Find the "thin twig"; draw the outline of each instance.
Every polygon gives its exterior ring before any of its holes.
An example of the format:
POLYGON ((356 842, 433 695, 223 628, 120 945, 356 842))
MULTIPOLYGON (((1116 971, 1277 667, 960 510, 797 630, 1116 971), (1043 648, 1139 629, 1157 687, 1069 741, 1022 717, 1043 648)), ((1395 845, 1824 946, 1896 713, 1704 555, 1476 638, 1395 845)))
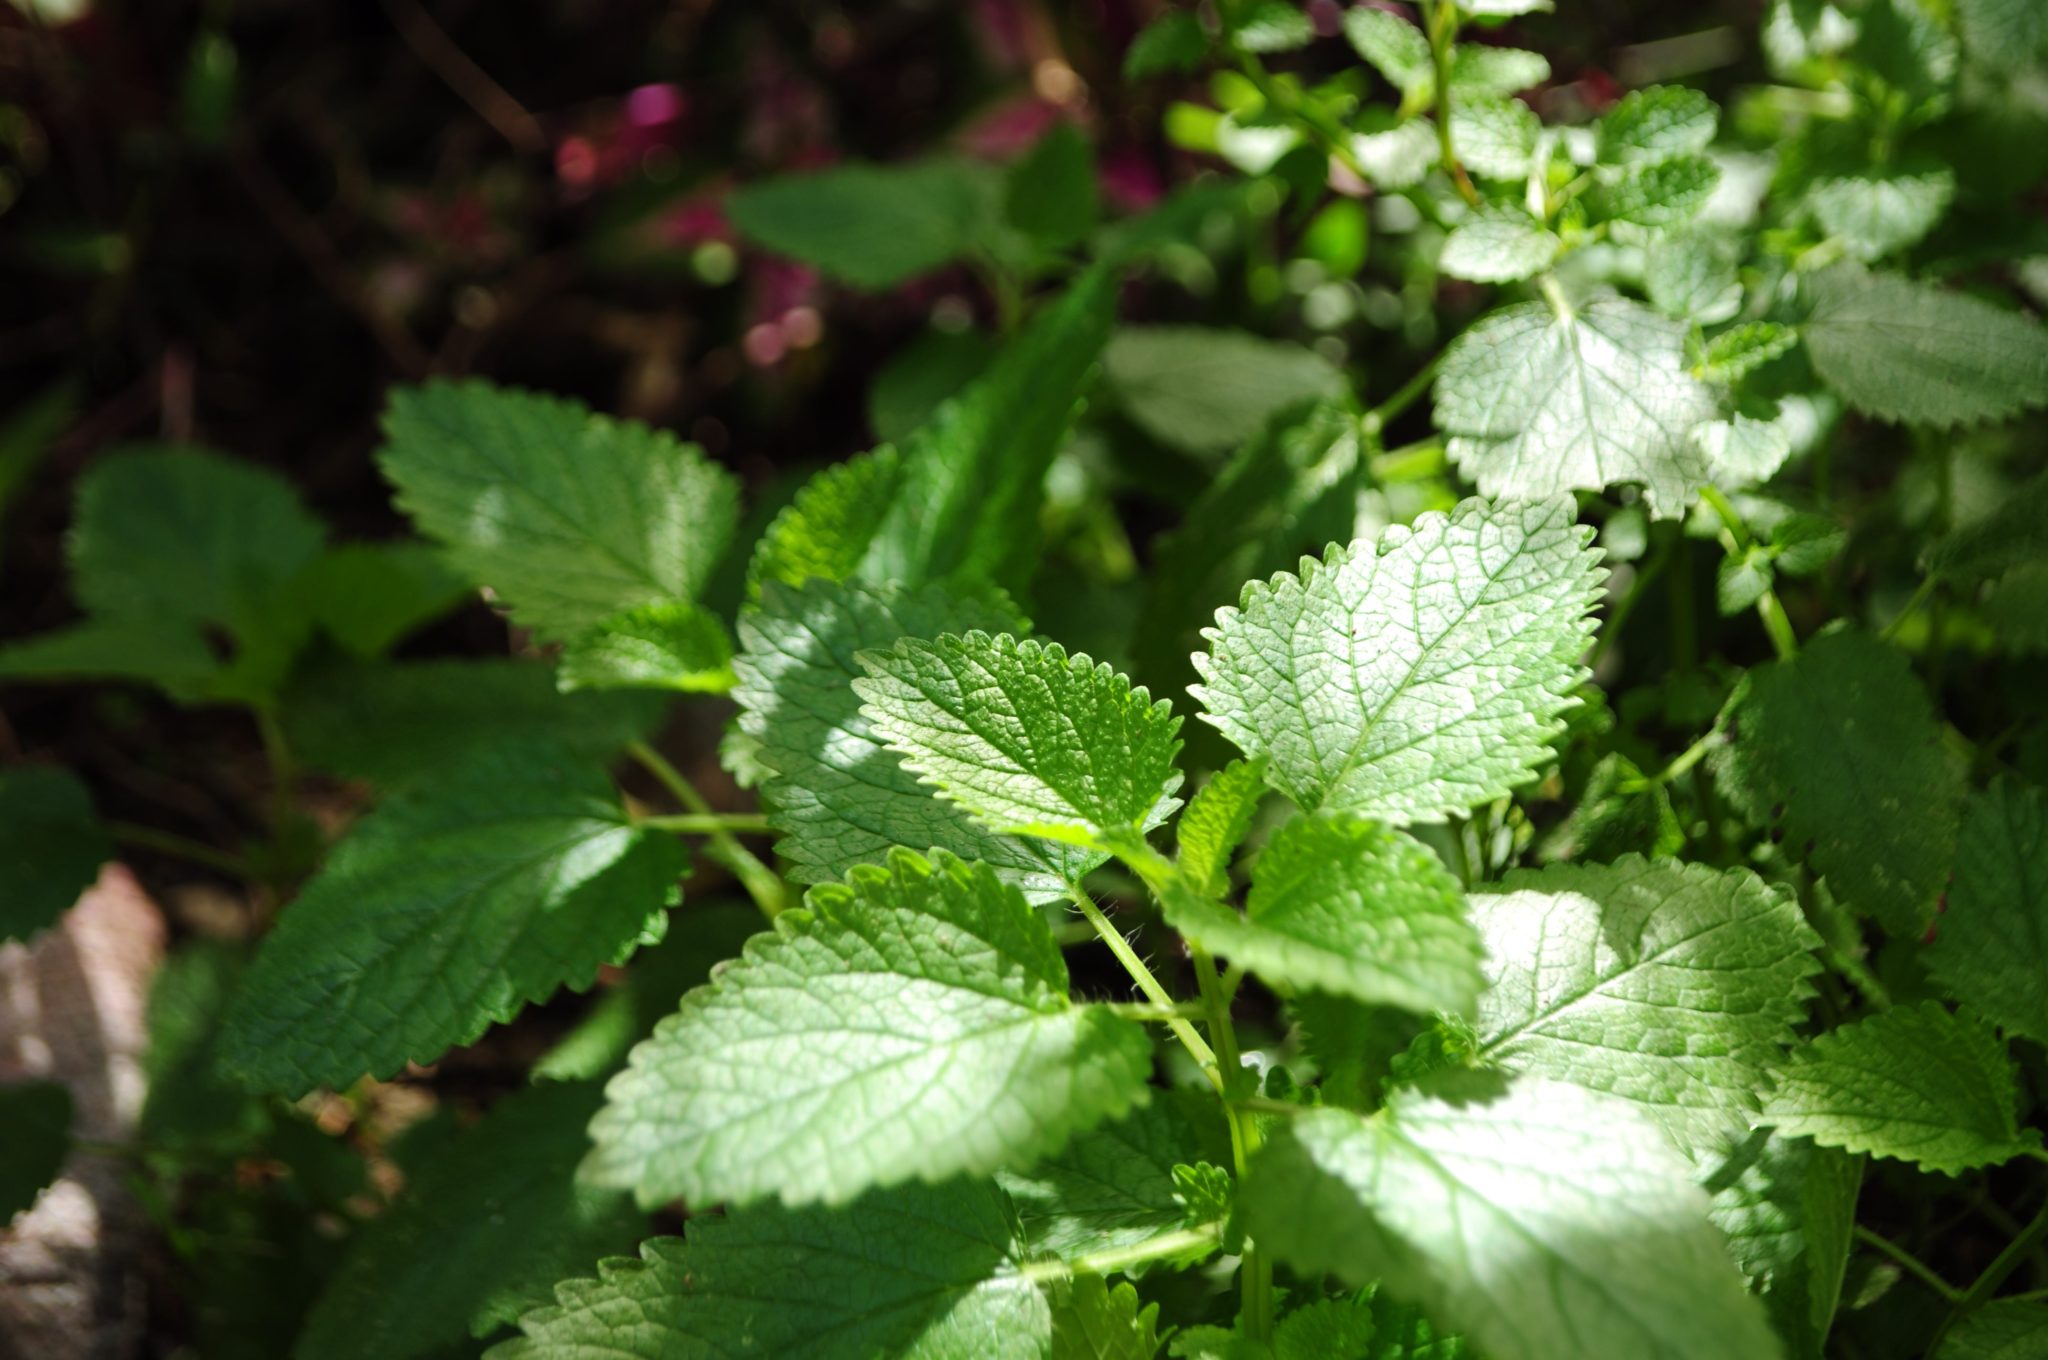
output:
POLYGON ((461 99, 523 155, 547 151, 548 139, 539 121, 461 49, 416 0, 383 0, 384 8, 405 42, 461 99))

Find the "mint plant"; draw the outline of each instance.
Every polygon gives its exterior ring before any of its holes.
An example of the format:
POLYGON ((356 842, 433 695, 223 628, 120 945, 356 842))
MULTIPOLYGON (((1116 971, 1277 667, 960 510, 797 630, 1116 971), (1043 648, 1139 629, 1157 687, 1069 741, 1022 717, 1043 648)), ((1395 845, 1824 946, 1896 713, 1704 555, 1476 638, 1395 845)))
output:
MULTIPOLYGON (((398 387, 376 459, 419 542, 337 545, 281 479, 199 449, 138 448, 97 459, 79 485, 69 556, 80 623, 0 647, 0 680, 134 683, 252 716, 277 790, 262 833, 228 847, 98 818, 81 781, 41 764, 0 772, 8 938, 47 928, 123 842, 247 880, 279 911, 247 962, 193 952, 160 986, 147 1157, 167 1201, 196 1169, 268 1157, 349 1230, 292 1342, 295 1356, 691 1357, 1120 1360, 2031 1355, 2047 1338, 2048 724, 2035 674, 2048 637, 2045 245, 2019 205, 2038 185, 1974 143, 2038 122, 2047 27, 2028 5, 1773 2, 1757 37, 1770 76, 1725 110, 1701 90, 1655 82, 1610 100, 1517 97, 1554 80, 1536 0, 1443 0, 1341 13, 1237 1, 1159 15, 1128 50, 1132 81, 1207 79, 1208 102, 1170 105, 1167 135, 1235 171, 1108 222, 1089 140, 1064 124, 1004 171, 950 155, 789 175, 732 193, 736 231, 853 289, 882 290, 965 260, 988 286, 998 334, 976 351, 936 348, 878 380, 874 423, 898 437, 766 495, 693 443, 574 401, 472 379, 398 387), (362 1167, 300 1116, 327 1101, 364 1110, 500 1026, 545 1038, 529 1083, 468 1128, 428 1123, 389 1150, 404 1188, 365 1211, 362 1167), (1275 303, 1280 245, 1319 280, 1300 307, 1378 318, 1396 365, 1222 325, 1125 324, 1128 296, 1241 264, 1248 298, 1275 303), (392 659, 405 638, 481 590, 516 631, 516 658, 392 659), (753 807, 699 787, 658 737, 677 712, 724 725, 717 758, 753 807), (369 806, 331 840, 298 798, 309 771, 357 782, 369 806)), ((55 1173, 66 1117, 51 1091, 20 1088, 6 1204, 55 1173)))

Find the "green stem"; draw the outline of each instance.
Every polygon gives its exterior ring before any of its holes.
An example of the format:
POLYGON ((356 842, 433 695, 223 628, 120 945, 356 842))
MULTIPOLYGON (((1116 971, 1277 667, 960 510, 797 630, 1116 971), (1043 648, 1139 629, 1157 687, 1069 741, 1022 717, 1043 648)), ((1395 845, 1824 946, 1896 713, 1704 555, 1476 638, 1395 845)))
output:
POLYGON ((1237 54, 1240 69, 1269 105, 1291 120, 1330 157, 1361 181, 1369 182, 1370 178, 1350 145, 1350 132, 1332 119, 1317 106, 1301 101, 1292 90, 1272 78, 1254 55, 1240 50, 1237 54))
POLYGON ((714 835, 724 832, 739 834, 757 834, 771 831, 772 827, 765 815, 741 813, 687 813, 654 815, 638 819, 637 825, 680 834, 701 834, 714 835))
MULTIPOLYGON (((1767 586, 1755 605, 1778 659, 1785 660, 1796 655, 1798 648, 1796 633, 1774 589, 1767 586)), ((1700 488, 1702 498, 1718 515, 1732 543, 1731 554, 1745 552, 1752 546, 1753 540, 1746 525, 1733 505, 1717 487, 1707 484, 1700 488)))
POLYGON ((1034 1283, 1069 1278, 1076 1275, 1104 1275, 1150 1261, 1188 1256, 1198 1251, 1217 1249, 1221 1242, 1222 1224, 1209 1224, 1201 1227, 1177 1229, 1128 1246, 1083 1255, 1072 1260, 1048 1260, 1023 1263, 1018 1272, 1023 1278, 1034 1283))
MULTIPOLYGON (((787 906, 785 886, 778 875, 737 841, 729 830, 710 831, 710 855, 731 870, 765 915, 772 920, 787 906)), ((646 769, 690 812, 702 817, 718 816, 701 794, 673 765, 643 741, 636 741, 627 746, 628 754, 646 769)))
POLYGON ((1381 430, 1423 395, 1434 380, 1443 361, 1444 354, 1440 352, 1390 396, 1365 414, 1361 423, 1367 437, 1376 439, 1381 430))
POLYGON ((1802 906, 1810 923, 1823 940, 1824 954, 1837 971, 1847 978, 1870 1005, 1879 1010, 1888 1010, 1892 1003, 1888 990, 1858 954, 1863 940, 1853 920, 1837 905, 1824 903, 1815 891, 1801 896, 1802 906))
POLYGON ((291 822, 294 809, 295 763, 281 724, 274 709, 264 706, 253 710, 260 737, 273 780, 273 802, 271 816, 273 831, 281 837, 291 822))
POLYGON ((1560 322, 1570 322, 1575 317, 1575 311, 1564 291, 1561 283, 1554 274, 1545 273, 1538 280, 1539 289, 1550 304, 1560 322))
POLYGON ((1618 640, 1627 622, 1649 586, 1669 563, 1677 537, 1666 537, 1651 557, 1636 572, 1628 590, 1614 606, 1602 626, 1599 637, 1588 665, 1589 669, 1596 670, 1618 640))
POLYGON ((1444 444, 1439 437, 1433 436, 1372 456, 1369 465, 1369 471, 1375 483, 1382 485, 1423 480, 1440 475, 1446 467, 1444 444))
POLYGON ((1767 588, 1757 602, 1757 610, 1779 660, 1790 660, 1798 651, 1797 635, 1781 602, 1774 589, 1767 588))
MULTIPOLYGON (((1251 1159, 1259 1149, 1261 1136, 1257 1116, 1235 1103, 1245 1072, 1230 1013, 1230 1000, 1225 994, 1212 956, 1196 945, 1190 948, 1197 982, 1208 1015, 1206 1023, 1224 1075, 1225 1110, 1231 1135, 1234 1169, 1240 1185, 1246 1176, 1251 1159)), ((1271 1259, 1253 1242, 1246 1242, 1241 1265, 1241 1319, 1244 1332, 1252 1340, 1262 1343, 1270 1341, 1273 1323, 1273 1280, 1271 1259)))
POLYGON ((1651 786, 1663 785, 1688 773, 1708 753, 1719 730, 1718 725, 1702 736, 1660 771, 1648 779, 1651 786))
POLYGON ((1855 1230, 1856 1239, 1885 1255, 1953 1305, 1963 1299, 1963 1292, 1950 1285, 1916 1256, 1859 1224, 1855 1230))
POLYGON ((1893 639, 1904 623, 1926 603, 1939 584, 1939 577, 1929 576, 1922 581, 1908 601, 1880 633, 1881 638, 1888 641, 1893 639))
MULTIPOLYGON (((1178 1004, 1089 895, 1078 887, 1069 885, 1069 897, 1122 965, 1140 991, 1161 1011, 1177 1010, 1178 1004)), ((1224 1081, 1215 1053, 1185 1018, 1176 1017, 1166 1021, 1171 1031, 1220 1090, 1224 1081)))
POLYGON ((1176 1019, 1201 1019, 1206 1013, 1205 1008, 1187 1002, 1164 1007, 1149 1002, 1141 1003, 1106 1002, 1097 1004, 1097 1008, 1124 1018, 1157 1023, 1169 1023, 1176 1019))
POLYGON ((113 820, 104 824, 117 841, 174 857, 217 870, 239 879, 251 879, 256 876, 251 866, 241 857, 192 839, 144 825, 113 820))
POLYGON ((1455 153, 1451 129, 1452 111, 1450 79, 1451 45, 1457 26, 1457 5, 1440 0, 1421 0, 1421 11, 1431 50, 1435 86, 1436 124, 1442 168, 1452 179, 1460 195, 1469 206, 1479 206, 1480 195, 1455 153))
MULTIPOLYGON (((1985 1269, 1954 1304, 1952 1310, 1931 1342, 1930 1353, 1937 1349, 1941 1339, 1955 1323, 1989 1301, 2004 1282, 2028 1255, 2048 1237, 2048 1205, 2044 1207, 1985 1269)), ((2041 1154, 2041 1159, 2048 1162, 2048 1154, 2041 1154)))

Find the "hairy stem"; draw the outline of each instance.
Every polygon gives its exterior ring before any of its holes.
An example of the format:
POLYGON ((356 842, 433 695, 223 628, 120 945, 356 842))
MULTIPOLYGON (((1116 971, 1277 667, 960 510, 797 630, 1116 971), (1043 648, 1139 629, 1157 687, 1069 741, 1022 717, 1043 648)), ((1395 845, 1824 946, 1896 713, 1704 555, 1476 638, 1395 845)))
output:
POLYGON ((638 824, 649 828, 681 834, 699 834, 716 835, 722 832, 740 834, 770 832, 772 828, 765 815, 741 813, 689 813, 685 814, 663 814, 639 818, 638 824))
MULTIPOLYGON (((1930 1343, 1930 1353, 1937 1349, 1942 1338, 1960 1320, 1989 1301, 2004 1282, 2029 1254, 2048 1238, 2048 1204, 1999 1254, 1953 1304, 1952 1310, 1930 1343)), ((2048 1161, 2048 1154, 2039 1154, 2041 1160, 2048 1161)))
MULTIPOLYGON (((1260 1130, 1256 1115, 1235 1102, 1245 1074, 1230 1012, 1230 999, 1224 992, 1215 962, 1205 950, 1192 948, 1194 970, 1207 1013, 1207 1025, 1224 1073, 1223 1088, 1231 1137, 1234 1171, 1241 1185, 1247 1173, 1249 1162, 1260 1146, 1260 1130)), ((1272 1263, 1254 1242, 1246 1242, 1241 1263, 1241 1317, 1244 1333, 1254 1341, 1265 1342, 1271 1338, 1274 1308, 1272 1263)))
POLYGON ((1933 1270, 1911 1253, 1859 1224, 1854 1231, 1857 1240, 1888 1257, 1953 1305, 1962 1299, 1964 1293, 1950 1285, 1933 1270))
MULTIPOLYGON (((728 829, 709 830, 711 856, 731 870, 763 913, 772 920, 788 905, 785 886, 777 874, 737 841, 728 829)), ((627 746, 628 754, 652 774, 688 811, 702 818, 718 816, 699 791, 668 761, 644 741, 636 741, 627 746)))
POLYGON ((104 824, 118 842, 163 854, 216 870, 237 878, 250 879, 257 877, 252 867, 244 858, 180 835, 139 824, 121 821, 111 821, 104 824))
MULTIPOLYGON (((1122 965, 1140 991, 1161 1011, 1176 1011, 1179 1005, 1090 896, 1076 885, 1070 885, 1069 897, 1122 965)), ((1220 1089, 1223 1081, 1215 1053, 1186 1018, 1176 1016, 1166 1020, 1170 1030, 1220 1089)))
POLYGON ((1131 1245, 1084 1255, 1071 1260, 1049 1260, 1024 1263, 1019 1272, 1024 1279, 1035 1282, 1063 1279, 1078 1275, 1104 1275, 1149 1261, 1186 1256, 1197 1252, 1216 1249, 1221 1241, 1222 1225, 1213 1223, 1194 1228, 1177 1229, 1131 1245))
POLYGON ((1451 44, 1457 28, 1457 6, 1438 0, 1421 0, 1422 16, 1430 44, 1434 75, 1436 106, 1436 124, 1442 168, 1452 179, 1460 195, 1469 206, 1479 206, 1480 195, 1455 153, 1451 129, 1452 108, 1450 86, 1451 44))

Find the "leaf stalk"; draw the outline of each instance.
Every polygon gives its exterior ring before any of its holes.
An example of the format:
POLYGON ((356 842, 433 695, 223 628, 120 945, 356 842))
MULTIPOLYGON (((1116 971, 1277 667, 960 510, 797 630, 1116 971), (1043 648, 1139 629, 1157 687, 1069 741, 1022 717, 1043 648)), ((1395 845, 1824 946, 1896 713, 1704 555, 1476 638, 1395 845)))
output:
MULTIPOLYGON (((734 837, 729 829, 708 829, 711 856, 731 870, 760 909, 771 921, 788 905, 786 889, 780 877, 734 837)), ((719 816, 698 790, 673 765, 644 741, 635 741, 626 748, 629 755, 646 770, 691 813, 700 818, 715 818, 719 816)))

